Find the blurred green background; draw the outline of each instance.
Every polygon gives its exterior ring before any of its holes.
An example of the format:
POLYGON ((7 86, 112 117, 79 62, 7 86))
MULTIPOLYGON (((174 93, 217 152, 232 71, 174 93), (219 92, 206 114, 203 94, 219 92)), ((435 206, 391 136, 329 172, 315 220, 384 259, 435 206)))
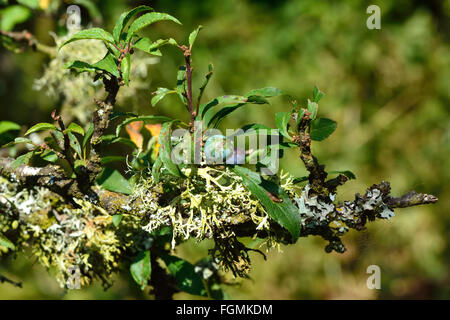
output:
MULTIPOLYGON (((284 252, 270 251, 266 262, 258 255, 253 255, 253 269, 248 280, 225 289, 234 299, 361 299, 450 298, 450 187, 447 182, 450 178, 450 0, 321 1, 307 0, 232 0, 210 1, 188 0, 156 1, 96 1, 102 19, 82 7, 82 25, 95 24, 111 29, 122 11, 141 4, 146 4, 177 17, 184 26, 160 22, 147 31, 152 39, 168 36, 185 43, 190 32, 200 24, 204 26, 193 50, 194 87, 198 87, 210 61, 214 63, 215 73, 205 94, 205 100, 223 94, 242 94, 255 87, 274 86, 289 92, 303 106, 316 84, 326 95, 320 103, 320 114, 338 121, 338 129, 328 140, 313 145, 313 151, 329 170, 352 170, 358 177, 340 188, 339 199, 352 200, 356 192, 363 192, 367 186, 385 179, 391 182, 394 196, 413 190, 438 195, 438 204, 398 210, 393 220, 369 223, 367 231, 350 233, 342 239, 348 250, 345 254, 324 253, 325 242, 317 238, 301 238, 297 244, 280 248, 284 252), (381 290, 369 290, 366 286, 366 267, 377 264, 381 269, 381 290), (381 9, 381 30, 368 30, 366 7, 376 3, 381 9)), ((48 59, 44 54, 28 51, 17 55, 0 48, 0 120, 10 120, 29 126, 39 121, 48 121, 51 110, 61 105, 60 101, 32 88, 34 79, 41 77, 48 59)), ((17 289, 8 284, 0 284, 0 298, 65 299, 144 298, 149 297, 130 282, 126 271, 118 277, 115 286, 104 293, 99 284, 65 294, 45 270, 24 257, 0 264, 0 273, 23 282, 24 289, 17 289)), ((149 66, 147 86, 138 90, 137 94, 120 102, 118 108, 145 114, 161 114, 187 118, 181 105, 174 99, 162 100, 155 109, 150 106, 151 93, 158 87, 174 87, 177 67, 184 62, 178 49, 166 47, 159 63, 149 66)), ((48 31, 64 32, 64 16, 68 0, 51 13, 33 10, 31 19, 15 26, 15 30, 29 29, 43 43, 54 45, 48 31)), ((248 106, 236 112, 223 124, 223 128, 238 128, 244 124, 256 122, 274 126, 274 112, 290 110, 288 100, 280 98, 269 107, 248 106)), ((204 255, 210 244, 191 241, 179 247, 176 253, 194 263, 204 255)), ((281 166, 296 176, 306 175, 294 150, 282 159, 281 166)), ((179 293, 176 298, 196 298, 179 293)))

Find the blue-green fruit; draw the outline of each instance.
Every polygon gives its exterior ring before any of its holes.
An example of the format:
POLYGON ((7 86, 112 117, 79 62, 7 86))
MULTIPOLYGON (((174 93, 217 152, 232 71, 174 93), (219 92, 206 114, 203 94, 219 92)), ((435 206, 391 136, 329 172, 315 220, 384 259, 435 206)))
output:
POLYGON ((204 146, 204 150, 205 160, 210 163, 215 162, 221 163, 233 153, 233 143, 223 135, 216 135, 209 137, 206 141, 204 146))

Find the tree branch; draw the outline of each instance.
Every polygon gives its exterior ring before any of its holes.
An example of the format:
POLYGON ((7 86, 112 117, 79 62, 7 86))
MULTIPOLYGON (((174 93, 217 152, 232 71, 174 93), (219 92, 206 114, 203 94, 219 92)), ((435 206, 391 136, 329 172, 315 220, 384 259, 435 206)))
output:
POLYGON ((56 48, 39 43, 35 37, 29 32, 25 30, 18 32, 12 32, 0 30, 0 35, 8 38, 18 43, 20 43, 33 49, 34 50, 44 53, 52 57, 56 56, 57 52, 56 48))

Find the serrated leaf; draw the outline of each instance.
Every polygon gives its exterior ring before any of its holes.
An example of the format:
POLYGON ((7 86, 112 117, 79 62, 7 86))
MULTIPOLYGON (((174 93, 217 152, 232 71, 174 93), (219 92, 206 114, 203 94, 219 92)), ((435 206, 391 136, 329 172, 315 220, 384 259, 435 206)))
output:
POLYGON ((152 107, 153 107, 168 94, 176 93, 176 91, 165 88, 159 87, 154 94, 155 94, 151 100, 151 103, 152 107))
POLYGON ((25 136, 35 132, 47 130, 57 130, 56 126, 52 124, 48 123, 38 123, 30 128, 25 134, 25 136))
POLYGON ((345 175, 348 179, 356 179, 356 175, 352 172, 349 170, 345 170, 343 171, 330 171, 327 173, 332 174, 341 174, 345 175))
POLYGON ((197 37, 199 32, 203 27, 202 25, 199 25, 196 30, 192 31, 189 36, 189 45, 191 49, 197 37))
POLYGON ((164 165, 164 166, 169 172, 171 174, 180 178, 182 175, 177 165, 172 161, 171 156, 172 147, 171 144, 171 132, 172 134, 171 126, 176 121, 172 121, 168 122, 165 122, 162 127, 159 138, 160 146, 159 157, 164 165))
POLYGON ((140 286, 141 290, 144 290, 148 283, 151 278, 151 265, 150 250, 141 251, 136 257, 130 266, 130 272, 132 276, 136 283, 140 286))
POLYGON ((312 140, 318 141, 322 141, 333 133, 337 127, 337 123, 334 121, 330 119, 324 118, 320 118, 313 121, 312 121, 311 125, 310 136, 312 140))
POLYGON ((2 146, 4 148, 9 147, 16 144, 25 143, 32 143, 32 140, 31 140, 27 138, 21 137, 16 137, 15 140, 8 143, 2 146))
POLYGON ((126 85, 128 86, 129 82, 130 73, 131 63, 131 57, 129 53, 124 57, 124 58, 121 63, 122 76, 125 84, 126 85))
POLYGON ((126 42, 130 42, 129 41, 136 32, 149 25, 156 22, 164 20, 168 20, 172 21, 181 25, 181 22, 177 19, 165 13, 154 12, 150 12, 143 15, 136 19, 130 26, 127 33, 126 42))
POLYGON ((2 246, 8 248, 12 250, 15 250, 15 245, 7 238, 2 234, 0 232, 0 246, 2 246))
POLYGON ((112 53, 108 52, 103 59, 93 64, 93 67, 97 69, 103 70, 108 72, 116 77, 120 76, 116 62, 116 61, 112 53))
POLYGON ((154 42, 152 42, 149 38, 143 37, 142 36, 133 46, 133 48, 136 48, 150 54, 158 56, 161 56, 162 54, 159 49, 161 47, 166 44, 177 45, 176 41, 172 38, 168 39, 159 39, 154 42))
POLYGON ((88 142, 92 136, 94 131, 94 125, 95 124, 91 123, 89 128, 84 137, 82 144, 82 148, 85 149, 88 142))
POLYGON ((102 40, 106 42, 113 43, 114 43, 114 39, 112 35, 108 32, 100 28, 92 28, 90 29, 82 30, 73 35, 60 46, 59 49, 60 49, 67 44, 72 42, 75 41, 86 39, 91 39, 102 40))
POLYGON ((18 157, 10 164, 13 169, 17 169, 19 166, 23 165, 27 165, 34 154, 34 151, 31 151, 18 157))
POLYGON ((318 108, 318 104, 315 102, 313 102, 308 99, 307 109, 311 114, 310 113, 309 117, 311 120, 315 120, 317 115, 318 108))
POLYGON ((40 155, 43 160, 54 163, 55 162, 59 159, 56 153, 51 150, 46 150, 40 155))
POLYGON ((123 127, 130 123, 138 121, 144 121, 144 123, 161 123, 170 121, 173 119, 163 116, 140 116, 136 117, 132 117, 125 120, 119 125, 117 126, 116 131, 116 136, 120 136, 119 135, 123 127))
POLYGON ((207 296, 207 292, 204 286, 203 281, 201 275, 195 272, 195 266, 188 262, 184 260, 174 256, 168 255, 162 255, 161 257, 164 262, 169 270, 169 271, 174 277, 176 281, 178 288, 182 291, 191 294, 201 296, 207 296))
POLYGON ((2 134, 9 131, 16 131, 21 129, 20 125, 19 125, 16 123, 9 121, 0 121, 0 134, 2 134))
POLYGON ((127 194, 132 194, 132 189, 127 179, 124 178, 118 171, 108 167, 105 167, 96 179, 97 184, 98 184, 103 188, 110 191, 122 193, 127 194))
POLYGON ((134 45, 133 44, 133 48, 135 48, 145 52, 151 54, 155 55, 160 56, 162 55, 157 46, 155 46, 153 42, 148 38, 144 37, 138 39, 134 45))
POLYGON ((77 124, 72 122, 73 123, 70 123, 68 127, 64 130, 64 133, 72 132, 77 133, 83 136, 84 136, 85 133, 83 128, 77 124))
POLYGON ((261 203, 271 218, 290 232, 295 243, 300 234, 301 218, 297 208, 294 206, 289 197, 281 188, 281 187, 270 181, 265 180, 257 173, 246 168, 238 166, 234 166, 233 171, 242 178, 244 183, 249 190, 261 203))
POLYGON ((145 5, 142 5, 121 14, 121 15, 117 21, 113 30, 113 36, 116 42, 118 43, 120 39, 120 36, 123 30, 131 19, 137 14, 141 12, 148 11, 152 11, 154 10, 150 7, 145 5))
POLYGON ((67 134, 69 138, 69 143, 72 149, 81 157, 82 157, 82 155, 81 146, 77 138, 72 132, 68 132, 67 134))
POLYGON ((275 119, 276 125, 281 134, 285 137, 291 140, 292 139, 288 133, 288 127, 289 121, 291 117, 291 112, 277 112, 275 115, 275 119))
POLYGON ((319 90, 317 86, 315 86, 313 92, 313 101, 317 103, 319 102, 324 95, 324 93, 319 90))

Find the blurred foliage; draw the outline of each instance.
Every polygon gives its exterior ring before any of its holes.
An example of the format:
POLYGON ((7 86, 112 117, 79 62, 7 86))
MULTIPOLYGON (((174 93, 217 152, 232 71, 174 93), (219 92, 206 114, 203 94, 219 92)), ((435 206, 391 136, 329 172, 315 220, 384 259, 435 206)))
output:
MULTIPOLYGON (((344 298, 450 298, 450 185, 450 152, 450 1, 368 1, 260 0, 226 0, 221 1, 167 0, 145 2, 157 10, 176 16, 185 25, 156 24, 151 38, 170 36, 179 41, 187 39, 186 31, 204 25, 193 52, 194 86, 199 87, 210 62, 214 62, 215 72, 204 100, 223 94, 242 94, 254 87, 275 86, 289 92, 303 107, 315 84, 326 94, 321 103, 321 113, 337 121, 339 125, 334 135, 324 143, 314 145, 314 151, 329 170, 349 169, 359 177, 342 187, 341 195, 350 197, 367 186, 385 179, 392 183, 394 194, 403 194, 411 189, 436 195, 441 199, 434 205, 403 209, 389 222, 381 221, 373 224, 363 233, 351 233, 343 239, 348 249, 344 254, 325 254, 323 241, 317 238, 302 239, 295 245, 281 248, 283 252, 270 251, 266 262, 257 254, 251 255, 254 263, 251 279, 226 289, 232 298, 277 299, 344 298), (381 290, 369 290, 366 286, 366 268, 373 264, 380 266, 382 277, 381 290), (371 3, 381 7, 381 30, 366 29, 366 8, 371 3)), ((39 121, 48 121, 51 110, 62 105, 60 100, 32 89, 35 79, 42 77, 47 56, 30 51, 15 55, 2 49, 0 53, 0 86, 1 120, 11 120, 29 126, 39 121)), ((0 284, 0 298, 145 298, 126 272, 109 291, 103 292, 98 284, 83 290, 72 290, 65 295, 43 269, 20 259, 0 266, 0 275, 22 274, 24 289, 15 288, 8 284, 0 284)), ((174 98, 163 99, 154 110, 150 107, 151 93, 158 87, 174 87, 173 78, 181 61, 176 48, 164 48, 165 57, 148 68, 148 86, 140 88, 134 96, 120 101, 119 108, 127 111, 183 117, 183 108, 174 98)), ((15 26, 14 30, 29 29, 44 43, 54 45, 48 31, 64 34, 65 10, 70 1, 65 1, 51 11, 32 10, 32 18, 15 26)), ((289 110, 289 101, 280 98, 262 112, 251 112, 244 107, 222 123, 222 128, 237 128, 246 123, 261 123, 272 126, 274 112, 289 110)), ((110 29, 122 10, 145 3, 138 1, 114 1, 97 1, 105 26, 110 29)), ((178 248, 178 255, 196 263, 205 254, 209 244, 189 242, 178 248)), ((281 165, 297 176, 303 176, 307 172, 299 165, 298 154, 287 153, 281 165)), ((82 6, 82 26, 99 23, 99 19, 82 6)), ((179 293, 176 298, 193 298, 179 293)))

